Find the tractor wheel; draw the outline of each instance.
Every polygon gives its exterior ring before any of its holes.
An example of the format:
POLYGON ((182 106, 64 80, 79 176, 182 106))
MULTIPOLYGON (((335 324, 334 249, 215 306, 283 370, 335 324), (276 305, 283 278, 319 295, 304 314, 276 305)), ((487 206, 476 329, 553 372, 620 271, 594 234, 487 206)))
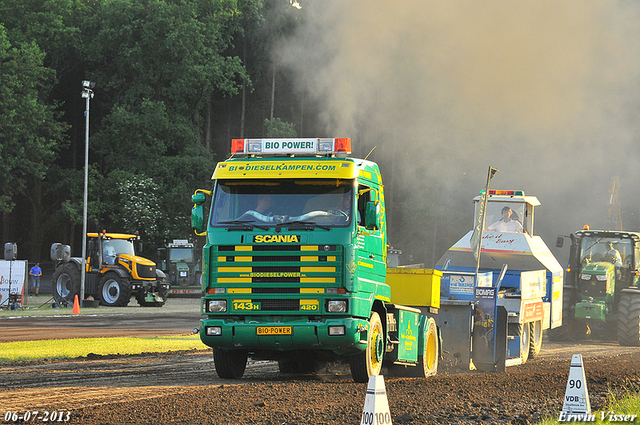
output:
POLYGON ((530 346, 530 342, 531 336, 529 323, 525 323, 520 326, 520 352, 522 360, 522 364, 525 364, 529 358, 530 346))
POLYGON ((573 301, 573 288, 563 287, 563 294, 562 317, 562 325, 553 329, 548 329, 547 334, 550 341, 567 341, 572 335, 571 330, 573 326, 573 321, 572 308, 574 304, 573 301))
POLYGON ((240 379, 243 375, 246 367, 248 356, 246 351, 230 351, 213 348, 213 357, 216 371, 219 377, 223 379, 240 379))
POLYGON ((63 306, 73 305, 75 296, 80 294, 81 279, 79 266, 72 262, 68 262, 57 267, 52 276, 52 295, 58 305, 63 306))
POLYGON ((617 334, 619 344, 625 346, 640 346, 640 292, 632 289, 623 289, 620 293, 620 300, 618 308, 618 329, 617 334))
POLYGON ((530 343, 529 358, 533 359, 537 357, 541 351, 543 334, 542 329, 542 321, 538 320, 530 323, 530 343))
POLYGON ((368 339, 366 350, 361 353, 350 358, 350 366, 352 377, 355 382, 367 383, 370 376, 379 374, 381 370, 383 357, 385 349, 384 333, 381 321, 378 313, 373 312, 369 320, 368 339))
POLYGON ((113 307, 123 307, 127 306, 130 300, 132 291, 130 283, 115 273, 107 273, 101 280, 99 285, 98 296, 102 305, 113 307))

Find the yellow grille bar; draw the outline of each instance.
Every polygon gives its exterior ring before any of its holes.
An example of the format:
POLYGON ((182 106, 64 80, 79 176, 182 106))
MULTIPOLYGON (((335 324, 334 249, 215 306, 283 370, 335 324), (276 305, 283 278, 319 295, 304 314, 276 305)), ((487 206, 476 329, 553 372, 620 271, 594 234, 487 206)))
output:
POLYGON ((334 272, 336 271, 335 267, 300 267, 300 272, 334 272))
POLYGON ((323 277, 301 277, 300 279, 300 283, 335 283, 335 278, 323 277))
POLYGON ((252 278, 248 278, 230 277, 218 277, 217 280, 218 283, 252 283, 252 278))
POLYGON ((218 272, 252 272, 252 267, 218 267, 218 272))
POLYGON ((252 292, 251 288, 229 288, 227 289, 228 293, 250 293, 252 292))

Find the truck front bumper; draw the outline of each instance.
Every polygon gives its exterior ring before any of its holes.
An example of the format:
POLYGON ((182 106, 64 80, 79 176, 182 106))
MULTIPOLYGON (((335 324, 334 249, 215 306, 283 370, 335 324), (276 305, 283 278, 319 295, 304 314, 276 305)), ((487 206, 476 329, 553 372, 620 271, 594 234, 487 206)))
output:
POLYGON ((368 320, 353 318, 329 318, 316 321, 306 320, 292 320, 284 317, 282 321, 270 321, 253 318, 242 321, 238 321, 231 319, 210 319, 201 319, 200 326, 200 334, 202 342, 210 347, 228 350, 269 351, 318 350, 331 351, 338 355, 354 355, 366 350, 368 324, 368 320))

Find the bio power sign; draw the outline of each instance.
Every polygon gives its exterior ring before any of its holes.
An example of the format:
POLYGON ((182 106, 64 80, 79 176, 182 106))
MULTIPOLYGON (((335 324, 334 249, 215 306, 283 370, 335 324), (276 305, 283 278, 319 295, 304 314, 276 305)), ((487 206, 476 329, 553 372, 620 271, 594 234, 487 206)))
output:
POLYGON ((0 260, 0 306, 8 306, 9 297, 9 293, 14 294, 24 294, 23 290, 27 274, 27 260, 16 260, 10 261, 4 260, 0 260))
POLYGON ((268 154, 286 154, 291 152, 295 152, 298 154, 316 154, 316 139, 270 139, 263 141, 263 153, 268 154))

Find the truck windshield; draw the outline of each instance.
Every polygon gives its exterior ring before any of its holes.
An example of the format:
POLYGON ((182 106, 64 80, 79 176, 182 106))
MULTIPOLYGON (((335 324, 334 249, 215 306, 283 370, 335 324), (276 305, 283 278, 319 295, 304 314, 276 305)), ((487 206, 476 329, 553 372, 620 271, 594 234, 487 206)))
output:
POLYGON ((274 179, 272 180, 218 180, 216 185, 211 222, 212 226, 224 227, 243 226, 316 225, 324 227, 345 227, 350 225, 352 221, 354 196, 354 180, 334 179, 274 179))
POLYGON ((633 245, 631 239, 622 239, 613 237, 593 236, 584 236, 581 241, 580 258, 583 265, 595 262, 606 261, 614 264, 619 267, 631 265, 633 257, 633 245))
POLYGON ((170 252, 170 256, 169 260, 172 262, 180 262, 193 263, 193 250, 189 248, 171 248, 170 252))

